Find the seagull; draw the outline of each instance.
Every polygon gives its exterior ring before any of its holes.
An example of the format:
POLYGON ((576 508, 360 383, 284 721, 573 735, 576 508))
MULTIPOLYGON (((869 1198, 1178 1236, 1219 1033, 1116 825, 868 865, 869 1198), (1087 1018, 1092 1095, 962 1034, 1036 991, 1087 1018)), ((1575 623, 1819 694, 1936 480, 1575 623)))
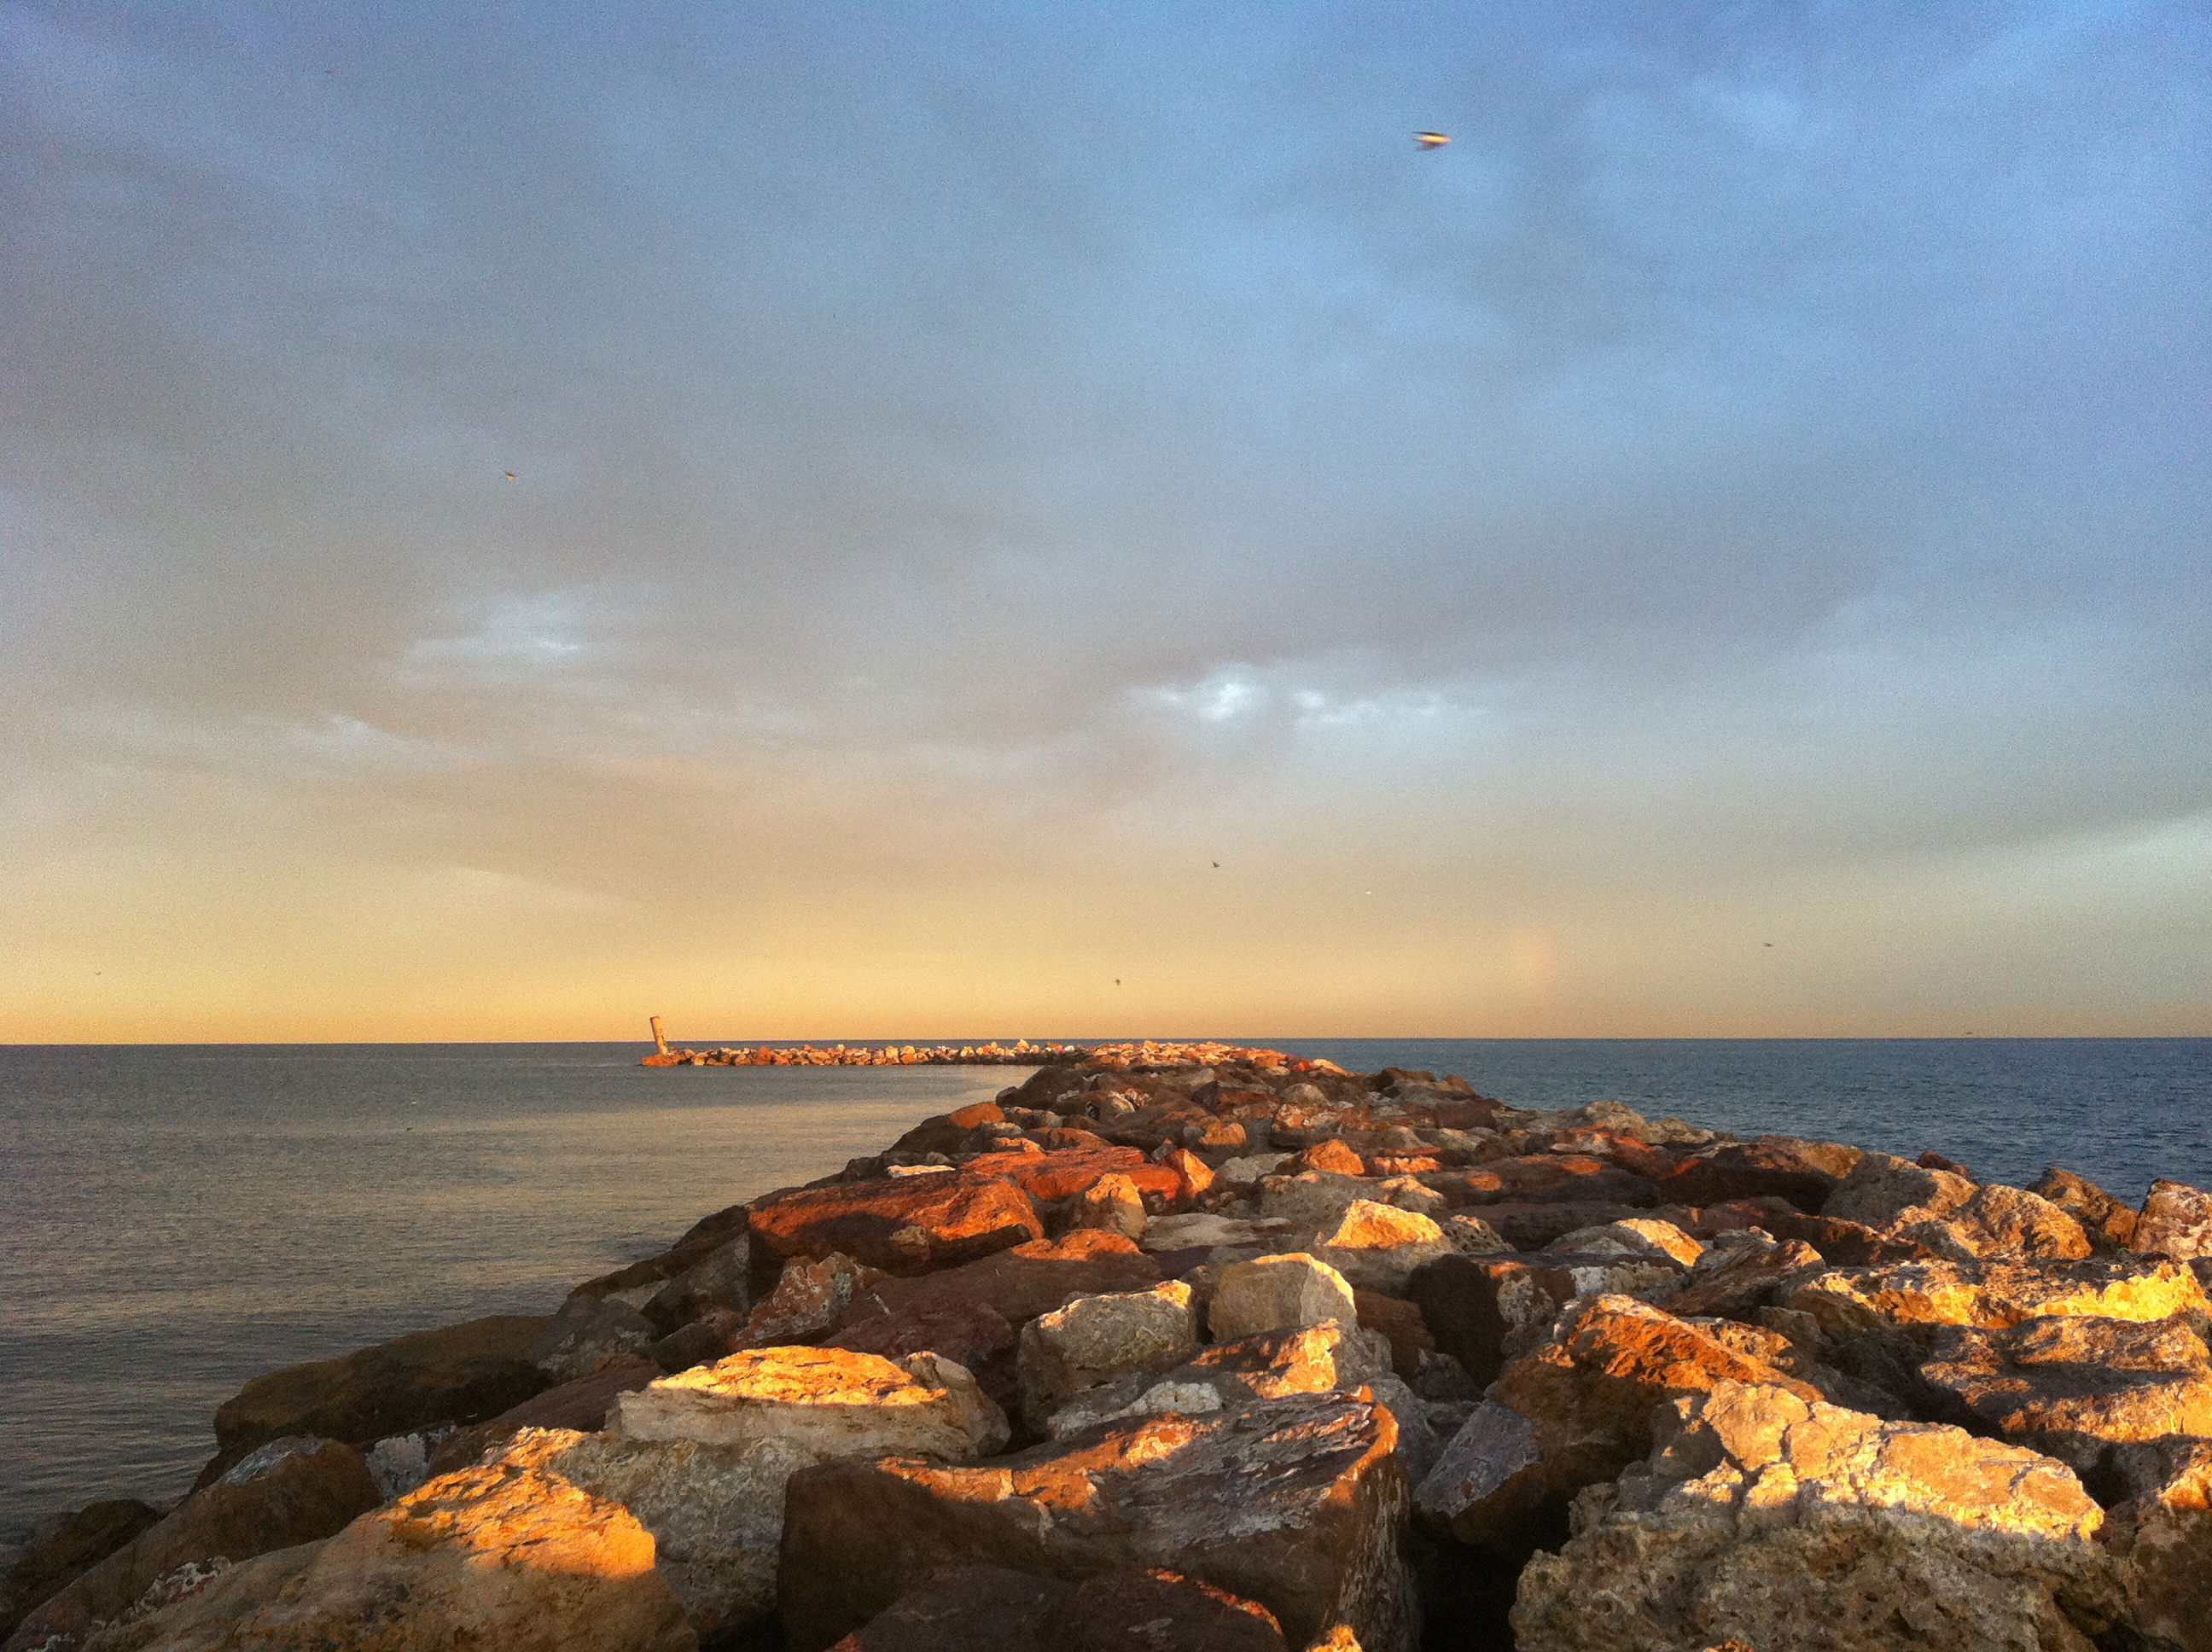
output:
POLYGON ((1220 864, 1218 860, 1210 863, 1214 869, 1219 869, 1220 864))
POLYGON ((506 479, 512 480, 516 479, 516 473, 511 472, 504 473, 506 479))
POLYGON ((1452 141, 1448 135, 1431 131, 1424 131, 1414 134, 1415 142, 1423 150, 1434 150, 1448 144, 1452 141))

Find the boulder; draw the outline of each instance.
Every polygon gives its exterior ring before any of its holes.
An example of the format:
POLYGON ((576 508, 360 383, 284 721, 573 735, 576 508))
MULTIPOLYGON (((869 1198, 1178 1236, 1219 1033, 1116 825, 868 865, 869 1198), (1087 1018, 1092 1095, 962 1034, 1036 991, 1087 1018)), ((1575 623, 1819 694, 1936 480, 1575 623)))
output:
POLYGON ((1775 1294, 1795 1278, 1824 1271, 1824 1258, 1810 1246, 1796 1239, 1777 1242, 1724 1244, 1717 1242, 1692 1269, 1682 1290, 1667 1299, 1668 1309, 1680 1317, 1719 1316, 1749 1321, 1759 1309, 1771 1305, 1775 1294))
POLYGON ((752 1299, 750 1275, 751 1248, 748 1235, 739 1231, 689 1263, 644 1303, 641 1312, 662 1336, 715 1309, 746 1311, 752 1299))
POLYGON ((1931 1358, 1920 1368, 1923 1380, 1954 1400, 1978 1426, 2004 1439, 2054 1456, 2083 1474, 2098 1468, 2116 1443, 2148 1442, 2174 1435, 2212 1437, 2212 1362, 2201 1335, 2178 1319, 2145 1322, 2070 1316, 2036 1317, 2002 1329, 1941 1327, 1930 1344, 1931 1358))
POLYGON ((1119 1172, 1105 1175, 1071 1201, 1066 1217, 1070 1228, 1093 1229, 1118 1233, 1133 1241, 1140 1241, 1146 1232, 1147 1216, 1141 1193, 1133 1180, 1119 1172))
POLYGON ((794 1474, 787 1488, 781 1605, 787 1642, 794 1652, 819 1652, 889 1607, 908 1588, 941 1568, 981 1564, 1073 1580, 1127 1567, 1168 1566, 1267 1608, 1300 1647, 1336 1623, 1350 1625, 1368 1652, 1411 1652, 1413 1628, 1410 1577, 1400 1550, 1406 1498, 1393 1419, 1383 1407, 1346 1395, 1299 1395, 1206 1416, 1164 1415, 1108 1425, 988 1463, 950 1467, 907 1457, 825 1463, 794 1474))
MULTIPOLYGON (((1533 1252, 1575 1230, 1620 1220, 1651 1215, 1650 1207, 1614 1203, 1595 1204, 1562 1200, 1532 1202, 1512 1200, 1480 1205, 1463 1213, 1478 1217, 1515 1252, 1533 1252)), ((1425 1179, 1431 1183, 1442 1186, 1453 1172, 1425 1179)))
POLYGON ((1074 1584, 988 1565, 957 1567, 924 1579, 862 1628, 838 1642, 835 1652, 1121 1652, 1133 1648, 1152 1652, 1286 1652, 1279 1628, 1265 1608, 1195 1580, 1161 1569, 1122 1568, 1074 1584))
POLYGON ((1650 1450, 1653 1412, 1668 1400, 1708 1392, 1721 1382, 1771 1384, 1809 1401, 1821 1398, 1816 1388, 1704 1330, 1627 1297, 1607 1296, 1577 1303, 1562 1317, 1553 1341, 1509 1364, 1419 1490, 1416 1500, 1425 1515, 1461 1541, 1502 1556, 1520 1556, 1561 1532, 1568 1503, 1583 1487, 1610 1479, 1650 1450))
POLYGON ((1004 1175, 963 1175, 892 1178, 772 1194, 755 1203, 750 1213, 752 1275, 757 1288, 769 1285, 790 1258, 819 1260, 837 1252, 888 1273, 909 1276, 957 1266, 1043 1236, 1043 1225, 1029 1196, 1004 1175))
POLYGON ((2212 1256, 2212 1193, 2176 1181, 2160 1180, 2152 1183, 2128 1243, 2138 1254, 2164 1256, 2184 1260, 2212 1256))
POLYGON ((6 1643, 10 1651, 70 1652, 103 1624, 122 1619, 151 1594, 160 1596, 180 1581, 195 1586, 218 1569, 280 1549, 331 1536, 382 1499, 359 1451, 331 1441, 293 1436, 263 1443, 179 1507, 28 1612, 6 1643))
POLYGON ((1514 1248, 1493 1226, 1480 1218, 1464 1214, 1443 1217, 1438 1224, 1455 1253, 1465 1254, 1492 1254, 1512 1251, 1514 1248))
POLYGON ((795 1258, 786 1262, 773 1290, 755 1304, 747 1321, 744 1340, 754 1347, 785 1345, 818 1339, 840 1323, 858 1297, 891 1277, 837 1252, 818 1259, 795 1258))
POLYGON ((204 1487, 257 1447, 280 1437, 303 1434, 361 1445, 441 1424, 471 1424, 496 1414, 550 1386, 547 1377, 529 1358, 530 1350, 550 1323, 550 1317, 493 1316, 400 1338, 335 1358, 296 1365, 256 1377, 216 1411, 214 1421, 218 1452, 199 1477, 204 1487))
POLYGON ((1146 1291, 1082 1297, 1030 1321, 1021 1330, 1018 1358, 1022 1412, 1030 1427, 1040 1430, 1069 1397, 1136 1373, 1157 1372, 1176 1367, 1198 1351, 1199 1339, 1191 1286, 1180 1281, 1163 1283, 1146 1291))
MULTIPOLYGON (((923 1157, 932 1153, 950 1154, 959 1151, 976 1126, 1006 1122, 1004 1108, 996 1102, 977 1102, 947 1114, 927 1118, 902 1134, 889 1151, 892 1153, 923 1157)), ((1030 1084, 1056 1085, 1069 1074, 1066 1068, 1042 1069, 1029 1081, 1030 1084)), ((1025 1086, 1020 1096, 1019 1105, 1049 1106, 1060 1092, 1055 1090, 1042 1101, 1034 1100, 1025 1086)))
POLYGON ((1282 1219, 1244 1218, 1207 1213, 1195 1212, 1151 1219, 1142 1243, 1146 1251, 1157 1254, 1193 1249, 1250 1247, 1272 1242, 1295 1225, 1282 1219))
POLYGON ((1330 1266, 1357 1288, 1402 1295, 1413 1269, 1454 1251, 1453 1244, 1437 1223, 1423 1214, 1369 1200, 1359 1200, 1346 1206, 1337 1218, 1316 1235, 1310 1253, 1330 1266))
POLYGON ((2114 1477, 2124 1496, 2110 1510, 2102 1538, 2120 1564, 2120 1582, 2126 1598, 2124 1619, 2129 1627, 2154 1652, 2212 1652, 2212 1612, 2207 1611, 2207 1578, 2212 1578, 2212 1440, 2181 1437, 2119 1448, 2113 1455, 2114 1477))
POLYGON ((1666 1298, 1677 1288, 1686 1272, 1677 1263, 1659 1256, 1581 1256, 1505 1253, 1483 1255, 1451 1254, 1424 1266, 1413 1276, 1407 1289, 1440 1351, 1455 1358, 1479 1385, 1492 1382, 1507 1363, 1544 1341, 1562 1309, 1577 1299, 1607 1294, 1666 1298))
POLYGON ((1864 1156, 1822 1208, 1826 1216, 1856 1222, 1924 1245, 1938 1254, 1966 1260, 1985 1256, 2008 1260, 2081 1258, 2091 1254, 2091 1246, 2080 1224, 2062 1208, 2024 1190, 1996 1184, 1977 1184, 1964 1175, 1884 1154, 1870 1153, 1864 1156))
POLYGON ((1390 1368, 1410 1382, 1422 1371, 1425 1363, 1437 1356, 1437 1345, 1418 1305, 1404 1298, 1354 1289, 1355 1310, 1358 1325, 1382 1336, 1390 1349, 1390 1368))
POLYGON ((1666 1170, 1657 1181, 1663 1200, 1694 1206, 1765 1197, 1778 1197, 1807 1213, 1820 1214, 1834 1192, 1861 1161, 1861 1151, 1841 1144, 1810 1141, 1783 1136, 1763 1136, 1746 1142, 1725 1144, 1698 1152, 1666 1170))
POLYGON ((39 1521, 28 1532, 0 1588, 0 1637, 5 1637, 26 1613, 160 1521, 161 1512, 135 1498, 97 1501, 75 1510, 39 1521))
POLYGON ((1221 1271, 1206 1308, 1209 1333, 1215 1341, 1227 1341, 1265 1331, 1291 1329, 1334 1321, 1355 1324, 1358 1314, 1352 1286, 1335 1268, 1304 1253, 1291 1253, 1235 1264, 1221 1271))
POLYGON ((1371 1334, 1341 1321, 1332 1321, 1297 1329, 1261 1333, 1207 1348, 1172 1369, 1140 1372, 1075 1394, 1044 1422, 1045 1432, 1060 1438, 1108 1422, 1170 1412, 1209 1412, 1294 1394, 1348 1391, 1377 1382, 1389 1373, 1388 1351, 1371 1334))
POLYGON ((1586 1155, 1541 1153, 1492 1160, 1473 1169, 1436 1172, 1424 1178, 1448 1197, 1454 1205, 1507 1203, 1607 1205, 1636 1208, 1656 1206, 1662 1199, 1654 1181, 1604 1160, 1586 1155))
POLYGON ((1374 1200, 1380 1190, 1377 1183, 1357 1175, 1310 1170, 1290 1175, 1267 1176, 1260 1184, 1258 1204, 1261 1217, 1314 1228, 1334 1221, 1352 1203, 1374 1200))
POLYGON ((458 1652, 457 1649, 497 1648, 500 1652, 696 1652, 697 1642, 674 1594, 657 1569, 652 1534, 619 1505, 594 1497, 562 1478, 520 1466, 488 1465, 444 1477, 359 1520, 323 1544, 289 1550, 225 1574, 203 1592, 137 1624, 121 1645, 112 1631, 99 1652, 458 1652))
POLYGON ((1752 1224, 1778 1239, 1800 1241, 1811 1246, 1826 1262, 1841 1266, 1875 1266, 1934 1260, 1936 1253, 1917 1241, 1901 1238, 1862 1224, 1826 1215, 1813 1216, 1792 1212, 1785 1214, 1769 1210, 1757 1212, 1752 1224))
POLYGON ((741 1204, 720 1210, 698 1222, 665 1252, 610 1272, 578 1286, 571 1295, 617 1300, 638 1308, 655 1296, 667 1282, 746 1230, 748 1207, 741 1204))
POLYGON ((1003 1409, 1011 1410, 1017 1405, 1016 1332, 1006 1318, 984 1301, 962 1300, 924 1303, 855 1319, 827 1340, 825 1345, 873 1354, 895 1360, 920 1352, 935 1352, 969 1370, 984 1393, 1003 1409))
POLYGON ((1080 1296, 1142 1290, 1162 1278, 1160 1264, 1123 1236, 1095 1230, 1076 1230, 1054 1241, 1032 1241, 973 1262, 918 1278, 887 1279, 872 1287, 847 1313, 835 1341, 876 1316, 909 1312, 933 1314, 957 1305, 981 1304, 1016 1327, 1080 1296))
POLYGON ((542 1393, 484 1423, 453 1431, 430 1444, 425 1466, 425 1479, 466 1467, 525 1428, 556 1429, 591 1433, 603 1429, 617 1395, 646 1387, 665 1374, 659 1364, 640 1359, 605 1364, 591 1375, 542 1393))
POLYGON ((2028 1190, 2068 1212, 2081 1225, 2097 1254, 2112 1254, 2128 1249, 2136 1227, 2137 1213, 2085 1178, 2055 1165, 2048 1168, 2028 1190))
POLYGON ((2083 1652, 2111 1622, 2117 1599, 2110 1564, 2094 1540, 2102 1513, 2067 1469, 2027 1451, 1942 1426, 1883 1421, 1778 1390, 1729 1382, 1675 1402, 1646 1467, 1584 1492, 1575 1510, 1574 1536, 1557 1554, 1538 1554, 1523 1570, 1511 1623, 1522 1652, 1648 1652, 1729 1644, 1819 1652, 1988 1652, 1997 1648, 2083 1652))
POLYGON ((1881 1329, 1954 1325, 1996 1329, 2038 1317, 2060 1315, 2154 1321, 2187 1313, 2203 1318, 2212 1307, 2194 1273, 2182 1263, 2133 1257, 2033 1264, 1942 1261, 1875 1267, 1832 1269, 1795 1280, 1779 1293, 1778 1308, 1804 1313, 1832 1339, 1881 1329))
POLYGON ((1033 1201, 1047 1203, 1075 1198, 1108 1175, 1121 1175, 1133 1183, 1140 1193, 1173 1204, 1185 1195, 1186 1178, 1170 1163, 1149 1160, 1144 1152, 1127 1146, 1106 1146, 1089 1151, 1042 1153, 1022 1158, 1006 1158, 997 1155, 972 1161, 963 1169, 963 1179, 997 1178, 1012 1182, 1033 1201))
POLYGON ((1356 1177, 1367 1174, 1361 1154, 1339 1139, 1332 1138, 1313 1143, 1295 1154, 1285 1174, 1294 1176, 1308 1171, 1356 1177))
POLYGON ((526 1351, 526 1357, 553 1383, 565 1383, 589 1376, 603 1362, 641 1356, 665 1333, 636 1309, 617 1297, 571 1296, 526 1351))
POLYGON ((1686 1268, 1693 1266, 1704 1254, 1706 1247, 1674 1224, 1647 1218, 1633 1218, 1574 1230, 1545 1246, 1547 1253, 1629 1255, 1665 1258, 1686 1268))

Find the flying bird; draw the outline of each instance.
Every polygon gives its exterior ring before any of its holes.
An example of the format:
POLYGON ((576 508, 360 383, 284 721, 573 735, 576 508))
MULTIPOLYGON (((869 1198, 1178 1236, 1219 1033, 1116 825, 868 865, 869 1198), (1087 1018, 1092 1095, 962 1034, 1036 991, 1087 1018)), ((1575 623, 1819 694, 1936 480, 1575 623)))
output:
POLYGON ((506 479, 513 480, 516 479, 516 473, 510 472, 504 473, 506 479))
POLYGON ((1415 142, 1424 150, 1432 150, 1449 144, 1452 140, 1448 135, 1431 131, 1424 131, 1414 134, 1415 142))

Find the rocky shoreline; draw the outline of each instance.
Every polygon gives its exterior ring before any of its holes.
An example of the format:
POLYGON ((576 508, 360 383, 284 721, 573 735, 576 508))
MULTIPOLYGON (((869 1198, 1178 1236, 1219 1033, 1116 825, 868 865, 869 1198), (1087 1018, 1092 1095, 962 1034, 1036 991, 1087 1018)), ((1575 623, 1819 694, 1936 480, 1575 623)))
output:
POLYGON ((1553 1114, 1510 1108, 1456 1079, 1392 1069, 1368 1077, 1263 1050, 1150 1045, 1063 1051, 997 1100, 922 1121, 878 1156, 705 1218, 664 1254, 580 1285, 555 1315, 477 1320, 258 1377, 216 1412, 216 1455, 175 1508, 107 1501, 44 1522, 5 1582, 5 1652, 657 1652, 785 1648, 793 1652, 1381 1652, 1520 1647, 1525 1652, 2212 1651, 2212 1193, 2164 1181, 2134 1210, 2057 1168, 2026 1189, 1985 1182, 1931 1153, 1915 1163, 1832 1142, 1727 1136, 1607 1102, 1553 1114))

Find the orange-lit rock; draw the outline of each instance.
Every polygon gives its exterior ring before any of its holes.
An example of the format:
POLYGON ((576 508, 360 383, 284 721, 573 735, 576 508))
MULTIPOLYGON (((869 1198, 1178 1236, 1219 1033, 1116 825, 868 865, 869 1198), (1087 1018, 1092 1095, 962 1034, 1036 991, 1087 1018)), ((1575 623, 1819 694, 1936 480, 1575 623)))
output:
POLYGON ((2185 1260, 2212 1256, 2212 1193, 2175 1181, 2160 1180, 2152 1184, 2130 1237, 2130 1247, 2137 1253, 2185 1260))
POLYGON ((1658 1182, 1661 1197, 1669 1201, 1695 1206, 1765 1196, 1779 1197, 1808 1213, 1820 1213, 1832 1193, 1851 1172, 1862 1156, 1859 1150, 1840 1144, 1768 1136, 1700 1151, 1665 1172, 1658 1182))
POLYGON ((2163 1320, 2181 1313, 2204 1315, 2211 1306, 2195 1275, 2182 1263, 2147 1259, 2101 1259, 2033 1264, 1943 1261, 1863 1268, 1836 1268, 1790 1284, 1778 1305, 1808 1315, 1829 1335, 1840 1338, 1886 1327, 1954 1325, 1996 1329, 2033 1318, 2057 1315, 2136 1321, 2163 1320))
POLYGON ((1045 1418, 1044 1430, 1062 1438, 1106 1423, 1173 1412, 1199 1414, 1294 1394, 1350 1391, 1377 1382, 1389 1374, 1386 1345, 1357 1327, 1334 1320, 1293 1329, 1255 1333, 1197 1351, 1190 1359, 1173 1368, 1135 1372, 1103 1386, 1074 1392, 1045 1418))
POLYGON ((1114 1173, 1104 1175, 1073 1200, 1066 1217, 1071 1228, 1096 1229, 1118 1233, 1134 1241, 1143 1238, 1147 1219, 1142 1196, 1135 1182, 1124 1174, 1114 1173))
POLYGON ((2028 1190, 2063 1209, 2079 1222, 2097 1254, 2110 1254, 2128 1249, 2135 1230, 2138 1214, 2096 1185, 2075 1174, 2054 1165, 2047 1169, 2028 1190))
POLYGON ((1015 1327, 1078 1297, 1145 1289, 1162 1279, 1161 1265, 1125 1236, 1099 1230, 1073 1230, 1056 1240, 1030 1242, 972 1263, 916 1278, 888 1280, 856 1301, 840 1327, 836 1341, 880 1315, 906 1313, 932 1314, 962 1304, 981 1303, 1015 1327))
POLYGON ((817 1260, 837 1251, 885 1272, 909 1276, 963 1263, 1044 1236, 1042 1224, 1029 1196, 1005 1175, 939 1175, 894 1178, 773 1194, 755 1203, 749 1216, 755 1278, 772 1280, 785 1259, 817 1260))
POLYGON ((1402 1295, 1414 1268, 1453 1252, 1454 1247, 1436 1222, 1424 1215, 1367 1200, 1349 1204, 1334 1222, 1316 1232, 1310 1254, 1334 1268, 1358 1288, 1402 1295))

